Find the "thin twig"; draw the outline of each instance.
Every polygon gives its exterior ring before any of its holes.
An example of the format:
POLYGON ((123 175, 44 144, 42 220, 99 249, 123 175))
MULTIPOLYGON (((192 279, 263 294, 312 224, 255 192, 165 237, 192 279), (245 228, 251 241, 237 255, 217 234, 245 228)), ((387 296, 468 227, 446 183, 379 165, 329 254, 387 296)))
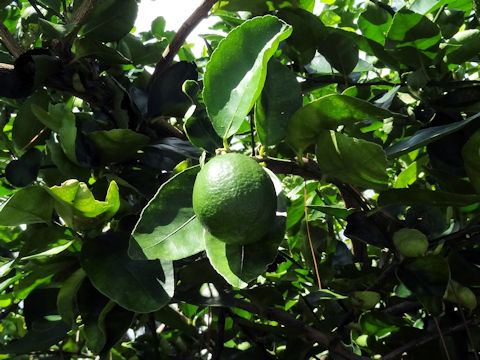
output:
POLYGON ((202 20, 208 16, 208 13, 212 7, 218 0, 204 0, 199 6, 181 26, 163 53, 162 58, 156 65, 154 73, 150 80, 150 85, 157 77, 161 73, 170 66, 174 58, 184 43, 187 37, 202 20))
POLYGON ((443 349, 445 353, 447 360, 451 360, 448 349, 446 344, 445 339, 439 324, 438 321, 436 317, 432 317, 440 339, 442 344, 443 349))
POLYGON ((17 58, 25 51, 13 36, 8 29, 3 23, 0 23, 0 39, 6 48, 10 53, 13 57, 17 58))
POLYGON ((34 136, 23 148, 19 150, 20 153, 26 150, 47 130, 47 127, 45 127, 39 131, 39 133, 34 136))
POLYGON ((155 359, 157 360, 161 359, 161 356, 159 348, 160 348, 160 344, 157 335, 157 329, 155 317, 154 313, 149 313, 148 315, 148 319, 147 326, 149 329, 151 333, 152 337, 152 345, 154 349, 155 359))
POLYGON ((313 261, 314 265, 314 268, 316 276, 319 289, 320 290, 322 289, 322 285, 317 262, 315 252, 312 241, 310 231, 308 218, 307 197, 307 187, 306 180, 304 180, 304 207, 305 219, 307 236, 310 248, 313 261))

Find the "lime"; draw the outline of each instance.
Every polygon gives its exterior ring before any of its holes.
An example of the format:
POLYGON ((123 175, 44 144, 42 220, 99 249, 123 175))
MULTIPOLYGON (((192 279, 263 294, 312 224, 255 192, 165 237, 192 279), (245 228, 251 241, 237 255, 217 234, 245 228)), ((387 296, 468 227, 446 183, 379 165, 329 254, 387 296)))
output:
POLYGON ((427 237, 423 233, 418 230, 414 229, 403 228, 393 234, 393 242, 395 246, 399 253, 407 257, 416 257, 424 255, 428 248, 429 243, 427 237))
POLYGON ((276 194, 274 186, 269 176, 261 166, 254 160, 242 154, 230 153, 224 155, 216 156, 205 165, 197 176, 193 191, 193 208, 197 217, 206 230, 218 239, 227 243, 241 245, 251 243, 260 240, 267 232, 274 221, 276 210, 276 194))

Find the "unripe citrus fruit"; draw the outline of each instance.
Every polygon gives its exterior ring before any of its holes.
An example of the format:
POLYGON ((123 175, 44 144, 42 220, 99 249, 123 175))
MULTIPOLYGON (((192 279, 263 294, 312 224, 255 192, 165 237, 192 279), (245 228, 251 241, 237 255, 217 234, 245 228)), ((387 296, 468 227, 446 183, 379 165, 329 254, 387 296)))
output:
POLYGON ((418 230, 414 229, 403 228, 393 234, 393 242, 395 246, 399 253, 407 257, 416 257, 424 255, 424 254, 428 248, 428 239, 423 233, 418 230))
POLYGON ((450 280, 448 285, 447 290, 443 298, 454 303, 459 303, 467 308, 471 310, 475 309, 477 306, 477 301, 476 296, 471 289, 460 284, 454 280, 450 280))
POLYGON ((260 240, 267 232, 274 221, 277 205, 275 188, 269 176, 261 166, 254 160, 244 155, 229 153, 224 155, 216 156, 203 167, 197 176, 193 191, 193 209, 197 217, 206 230, 219 239, 227 243, 241 245, 250 243, 260 240))
POLYGON ((381 295, 377 292, 373 291, 358 291, 354 292, 352 300, 354 305, 364 310, 367 310, 373 308, 380 300, 381 299, 381 295))

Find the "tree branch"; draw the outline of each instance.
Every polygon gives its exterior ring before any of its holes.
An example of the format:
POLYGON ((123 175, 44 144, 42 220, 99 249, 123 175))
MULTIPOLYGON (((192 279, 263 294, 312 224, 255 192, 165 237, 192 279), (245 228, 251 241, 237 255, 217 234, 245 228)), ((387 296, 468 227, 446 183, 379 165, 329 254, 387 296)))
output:
POLYGON ((18 58, 24 51, 24 50, 10 32, 6 26, 2 23, 0 23, 0 39, 6 48, 10 53, 13 57, 18 58))
POLYGON ((100 0, 84 0, 80 5, 73 15, 71 19, 70 23, 75 23, 79 25, 83 25, 85 23, 89 16, 95 8, 99 1, 100 0))
POLYGON ((269 157, 267 158, 257 157, 257 160, 260 161, 265 162, 267 167, 276 174, 286 174, 297 175, 302 177, 307 180, 321 180, 323 175, 321 170, 318 165, 314 160, 303 158, 303 165, 301 165, 295 161, 285 160, 269 157))
MULTIPOLYGON (((418 338, 413 340, 394 350, 388 354, 382 357, 381 360, 392 360, 400 358, 403 353, 407 353, 412 350, 429 342, 436 339, 440 337, 439 333, 435 333, 418 339, 418 338)), ((444 335, 448 334, 465 329, 465 324, 463 323, 440 331, 444 335)), ((478 324, 480 320, 472 321, 467 322, 470 323, 478 324)))
POLYGON ((332 352, 337 354, 348 360, 370 360, 370 358, 356 354, 347 349, 338 339, 333 338, 326 334, 308 325, 301 321, 296 319, 286 312, 270 307, 263 310, 256 305, 239 299, 235 299, 235 307, 242 309, 250 313, 266 317, 267 319, 275 321, 284 326, 302 333, 310 339, 327 348, 332 352))
POLYGON ((200 5, 181 26, 170 43, 162 54, 162 58, 157 64, 153 75, 150 80, 150 84, 169 66, 180 49, 188 36, 201 21, 208 16, 209 11, 218 0, 204 0, 200 5))

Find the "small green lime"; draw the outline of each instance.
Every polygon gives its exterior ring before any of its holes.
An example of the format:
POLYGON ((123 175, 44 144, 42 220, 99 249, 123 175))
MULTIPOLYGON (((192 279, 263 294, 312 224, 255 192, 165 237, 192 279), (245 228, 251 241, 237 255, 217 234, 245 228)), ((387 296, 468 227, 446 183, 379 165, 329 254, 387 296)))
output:
POLYGON ((403 228, 393 234, 393 242, 395 246, 399 253, 407 257, 416 257, 424 255, 428 248, 429 243, 427 237, 423 233, 418 230, 414 229, 403 228))
POLYGON ((354 305, 364 310, 367 310, 372 308, 381 300, 381 296, 378 292, 372 291, 357 291, 355 292, 354 292, 352 300, 354 305))
POLYGON ((206 230, 219 239, 227 243, 241 245, 258 241, 265 235, 271 226, 275 217, 277 200, 274 186, 269 176, 261 166, 254 160, 242 154, 229 153, 224 155, 216 156, 205 165, 197 176, 193 191, 193 208, 197 217, 206 230))
POLYGON ((454 303, 459 303, 467 308, 471 310, 475 309, 477 306, 477 301, 476 296, 471 289, 460 284, 454 280, 450 280, 450 281, 447 287, 447 290, 443 298, 454 303))

